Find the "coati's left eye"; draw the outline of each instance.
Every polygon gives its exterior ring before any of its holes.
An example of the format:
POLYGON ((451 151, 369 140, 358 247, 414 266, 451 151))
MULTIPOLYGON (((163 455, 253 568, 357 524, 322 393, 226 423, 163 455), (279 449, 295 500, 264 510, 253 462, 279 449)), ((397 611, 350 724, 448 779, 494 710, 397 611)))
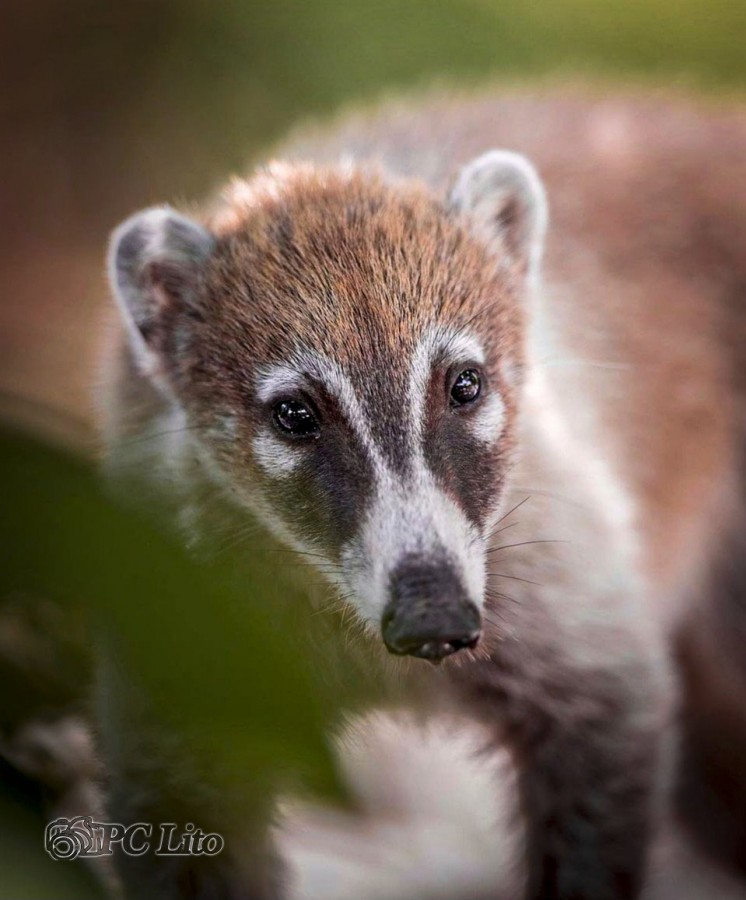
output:
POLYGON ((460 372, 456 377, 451 387, 450 394, 452 404, 458 406, 470 403, 477 399, 481 390, 481 380, 477 370, 470 368, 460 372))
POLYGON ((305 402, 292 399, 284 399, 277 402, 273 409, 273 419, 276 426, 281 432, 290 437, 297 438, 306 438, 317 437, 320 432, 319 424, 313 412, 305 402))

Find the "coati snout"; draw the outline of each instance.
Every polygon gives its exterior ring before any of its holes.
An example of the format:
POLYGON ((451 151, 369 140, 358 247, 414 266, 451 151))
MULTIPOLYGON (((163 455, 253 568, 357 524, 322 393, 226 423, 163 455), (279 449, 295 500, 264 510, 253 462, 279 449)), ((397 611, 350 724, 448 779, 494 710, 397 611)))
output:
POLYGON ((392 574, 390 582, 390 599, 383 614, 381 626, 383 639, 388 650, 397 655, 410 655, 436 663, 459 650, 476 647, 481 631, 481 617, 478 609, 469 598, 454 568, 444 560, 430 560, 414 557, 404 560, 392 574))

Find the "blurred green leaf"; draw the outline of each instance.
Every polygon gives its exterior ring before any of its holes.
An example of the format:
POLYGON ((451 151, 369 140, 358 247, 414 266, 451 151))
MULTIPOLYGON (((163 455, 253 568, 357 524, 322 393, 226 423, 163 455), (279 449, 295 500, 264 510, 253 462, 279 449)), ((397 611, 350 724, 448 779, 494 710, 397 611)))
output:
POLYGON ((104 896, 102 889, 95 881, 93 875, 79 864, 73 865, 53 860, 43 850, 43 831, 45 823, 40 816, 16 799, 0 794, 0 896, 5 900, 81 900, 95 900, 104 896))
POLYGON ((141 681, 160 713, 178 729, 197 736, 207 752, 217 752, 258 777, 287 769, 300 771, 317 790, 335 791, 337 780, 326 731, 339 710, 339 694, 315 671, 305 647, 307 615, 300 597, 288 603, 287 587, 265 567, 259 567, 239 586, 226 568, 206 561, 196 564, 179 546, 139 516, 114 508, 103 496, 95 474, 82 462, 30 439, 4 430, 0 436, 0 479, 5 487, 0 521, 0 542, 5 558, 0 569, 0 594, 27 589, 74 607, 81 604, 97 613, 98 624, 114 635, 133 678, 141 681))

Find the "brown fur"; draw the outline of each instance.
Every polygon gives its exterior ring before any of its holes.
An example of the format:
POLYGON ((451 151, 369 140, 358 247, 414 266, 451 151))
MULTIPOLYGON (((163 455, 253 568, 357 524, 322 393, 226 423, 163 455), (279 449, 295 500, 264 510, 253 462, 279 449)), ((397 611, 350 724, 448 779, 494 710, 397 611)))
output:
MULTIPOLYGON (((228 192, 228 208, 215 214, 213 226, 219 240, 205 279, 206 305, 210 312, 193 341, 196 356, 178 356, 187 371, 173 375, 189 381, 188 396, 198 420, 208 423, 218 415, 234 415, 239 423, 239 441, 231 440, 225 452, 242 452, 241 458, 230 460, 232 472, 255 482, 263 478, 244 451, 263 411, 252 406, 252 376, 263 364, 290 359, 298 347, 309 346, 339 362, 359 389, 375 403, 376 419, 394 433, 405 402, 407 366, 417 340, 431 323, 459 327, 478 318, 496 359, 508 358, 520 366, 522 310, 516 301, 517 277, 508 270, 497 271, 485 248, 469 236, 465 223, 443 217, 443 204, 417 185, 389 181, 375 172, 340 173, 334 170, 274 169, 228 192)), ((506 397, 510 414, 515 412, 514 386, 506 383, 497 366, 489 373, 506 397)))
MULTIPOLYGON (((551 222, 541 296, 529 311, 536 360, 552 382, 552 404, 585 452, 603 461, 632 501, 629 531, 641 547, 640 588, 614 552, 619 532, 578 484, 578 461, 534 444, 532 417, 549 413, 526 404, 518 423, 517 393, 503 383, 519 455, 507 490, 533 498, 520 515, 527 539, 569 533, 579 549, 566 555, 537 545, 512 552, 510 573, 493 575, 501 592, 501 577, 539 581, 538 589, 519 584, 509 592, 522 602, 513 610, 498 591, 490 608, 497 613, 478 657, 447 666, 465 697, 511 741, 523 764, 524 796, 532 839, 533 897, 629 897, 638 889, 664 749, 660 741, 670 709, 665 634, 685 624, 692 594, 713 582, 712 555, 741 520, 729 496, 744 475, 738 468, 743 358, 743 294, 746 283, 746 119, 741 111, 709 112, 678 101, 625 95, 607 99, 580 92, 429 101, 344 122, 333 134, 305 135, 281 153, 305 161, 300 167, 275 168, 234 189, 205 219, 217 235, 216 250, 199 286, 203 312, 194 317, 172 308, 151 338, 164 360, 160 378, 185 402, 192 424, 211 433, 215 452, 234 482, 247 488, 261 479, 247 447, 259 411, 251 406, 248 375, 264 363, 287 358, 301 341, 334 357, 377 399, 393 434, 405 373, 396 366, 432 319, 460 325, 476 321, 498 358, 522 363, 523 312, 517 304, 519 272, 496 268, 484 247, 470 237, 463 221, 446 217, 446 189, 460 165, 492 146, 522 151, 536 164, 550 194, 551 222), (332 167, 344 152, 355 156, 358 168, 332 167), (373 390, 380 371, 387 372, 387 392, 373 390), (236 421, 238 431, 220 438, 224 420, 236 421), (599 613, 596 621, 581 619, 588 608, 599 613), (576 852, 580 832, 587 857, 576 852)), ((707 683, 690 701, 702 710, 718 690, 716 653, 703 640, 701 653, 690 653, 691 680, 707 683)))
POLYGON ((743 368, 742 349, 725 336, 744 333, 739 313, 746 276, 746 114, 739 108, 710 109, 675 97, 636 94, 605 96, 580 90, 429 100, 413 108, 409 104, 344 121, 337 132, 298 136, 288 156, 326 160, 355 151, 443 190, 457 167, 490 146, 506 147, 523 153, 536 164, 550 199, 550 225, 543 276, 546 287, 545 312, 551 327, 562 336, 563 358, 545 360, 559 378, 582 390, 591 378, 607 451, 642 502, 639 522, 651 568, 666 587, 686 585, 689 576, 681 561, 696 564, 706 556, 713 504, 717 506, 734 465, 732 372, 743 368))

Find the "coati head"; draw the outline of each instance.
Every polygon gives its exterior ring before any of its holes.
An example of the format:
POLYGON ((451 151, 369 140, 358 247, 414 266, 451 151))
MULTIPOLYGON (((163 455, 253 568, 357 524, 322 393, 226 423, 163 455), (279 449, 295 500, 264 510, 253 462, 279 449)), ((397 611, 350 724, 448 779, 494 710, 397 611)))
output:
POLYGON ((110 276, 140 368, 185 412, 190 435, 208 472, 258 515, 285 542, 312 555, 364 621, 375 626, 392 652, 436 660, 477 642, 484 596, 486 543, 499 513, 504 479, 510 461, 521 385, 524 302, 539 263, 546 217, 543 189, 533 169, 520 155, 492 151, 465 166, 443 198, 416 183, 395 181, 374 170, 349 166, 272 165, 248 181, 234 183, 218 210, 200 223, 163 206, 139 213, 117 228, 111 245, 110 276))

